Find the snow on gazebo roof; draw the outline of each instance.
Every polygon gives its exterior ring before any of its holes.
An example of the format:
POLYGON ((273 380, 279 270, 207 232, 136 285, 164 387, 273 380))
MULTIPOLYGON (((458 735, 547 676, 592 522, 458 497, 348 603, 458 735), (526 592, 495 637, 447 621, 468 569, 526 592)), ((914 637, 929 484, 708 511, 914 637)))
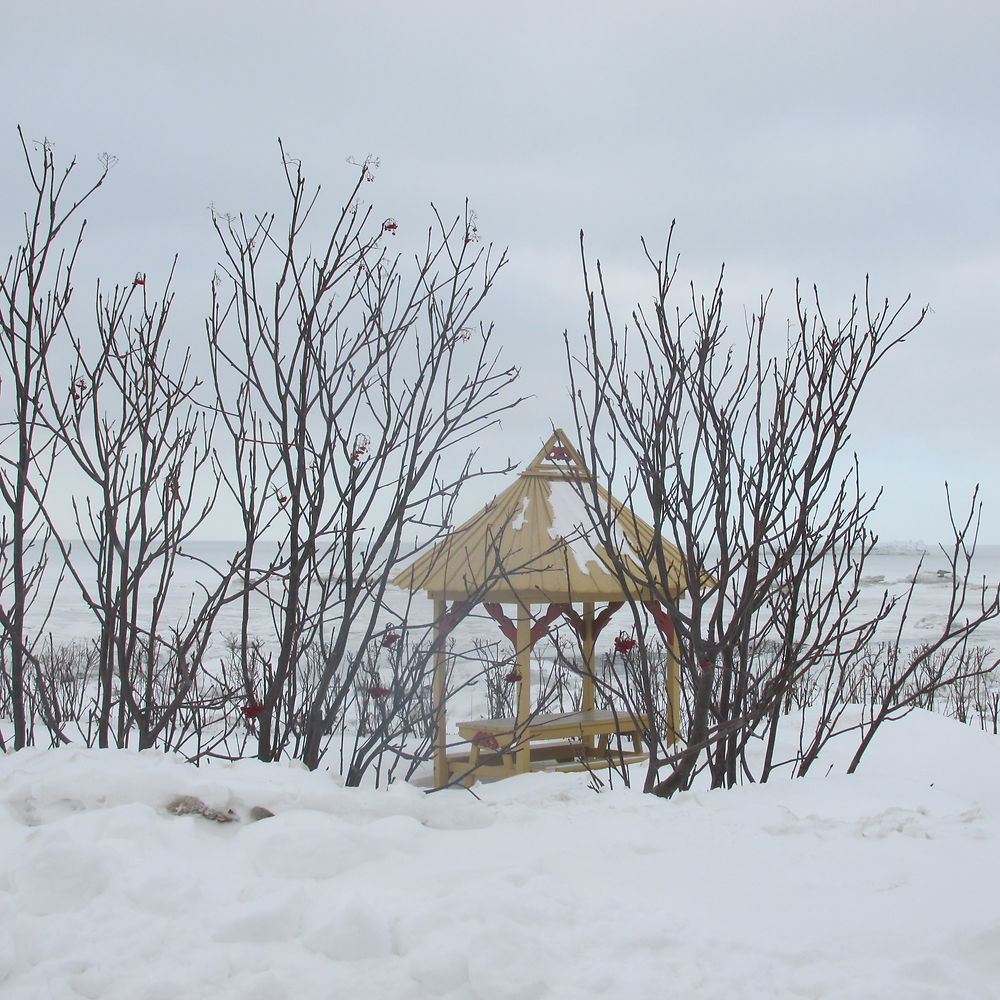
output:
MULTIPOLYGON (((397 586, 446 600, 527 604, 623 600, 627 596, 604 546, 598 541, 582 494, 595 487, 603 502, 615 513, 616 550, 629 560, 637 581, 656 581, 660 589, 678 597, 686 588, 681 555, 675 547, 664 541, 661 548, 667 565, 667 580, 659 581, 654 565, 646 565, 642 554, 654 552, 654 529, 595 483, 564 431, 556 430, 531 464, 521 472, 517 479, 479 512, 408 566, 392 582, 397 586)), ((629 586, 630 595, 641 600, 657 598, 648 584, 629 586)))

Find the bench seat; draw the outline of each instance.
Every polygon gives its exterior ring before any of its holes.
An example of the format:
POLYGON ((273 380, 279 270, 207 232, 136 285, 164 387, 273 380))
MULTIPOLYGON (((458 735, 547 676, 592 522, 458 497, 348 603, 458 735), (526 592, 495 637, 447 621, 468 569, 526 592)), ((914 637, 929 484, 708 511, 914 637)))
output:
POLYGON ((449 773, 469 784, 476 778, 503 778, 518 773, 518 755, 531 771, 581 771, 637 762, 648 759, 641 742, 650 728, 648 716, 608 710, 592 710, 568 713, 547 713, 534 716, 519 728, 514 717, 465 721, 458 724, 459 735, 471 744, 469 752, 447 755, 449 773), (630 751, 614 744, 613 737, 628 737, 632 744, 630 751), (519 754, 526 745, 529 754, 519 754))

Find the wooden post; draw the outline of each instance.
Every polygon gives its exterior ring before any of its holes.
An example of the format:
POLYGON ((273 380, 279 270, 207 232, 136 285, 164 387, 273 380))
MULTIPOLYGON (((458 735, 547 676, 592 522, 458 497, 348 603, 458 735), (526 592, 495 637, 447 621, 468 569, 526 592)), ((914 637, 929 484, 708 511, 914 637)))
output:
POLYGON ((590 711, 594 709, 596 702, 594 649, 595 645, 594 624, 594 614, 595 606, 594 602, 585 602, 583 606, 583 624, 582 647, 584 664, 583 683, 581 707, 583 711, 590 711))
MULTIPOLYGON (((581 711, 588 712, 594 710, 596 702, 595 663, 594 650, 595 644, 594 615, 595 606, 594 602, 584 602, 583 609, 583 624, 582 647, 584 667, 581 703, 581 711)), ((596 739, 592 734, 584 737, 583 741, 588 750, 596 747, 596 739)))
POLYGON ((434 715, 434 737, 433 741, 434 767, 434 784, 439 788, 447 784, 450 777, 447 760, 446 739, 446 708, 445 704, 446 660, 442 627, 446 606, 443 598, 435 598, 434 603, 436 652, 434 658, 434 669, 432 685, 432 711, 434 715))
POLYGON ((674 625, 671 630, 667 651, 667 675, 666 679, 668 700, 668 746, 672 746, 679 742, 681 722, 680 689, 680 650, 677 629, 674 625))
MULTIPOLYGON (((520 604, 518 608, 517 635, 517 668, 521 678, 518 684, 518 700, 515 730, 520 741, 521 733, 531 714, 531 628, 530 605, 520 604)), ((527 773, 530 769, 530 740, 525 739, 518 744, 515 769, 517 773, 527 773)))

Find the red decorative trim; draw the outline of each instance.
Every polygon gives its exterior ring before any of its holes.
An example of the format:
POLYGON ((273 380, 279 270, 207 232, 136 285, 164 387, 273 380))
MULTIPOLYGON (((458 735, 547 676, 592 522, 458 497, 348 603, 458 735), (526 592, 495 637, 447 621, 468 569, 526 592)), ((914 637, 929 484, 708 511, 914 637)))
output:
POLYGON ((600 633, 610 622, 616 612, 622 608, 625 602, 611 602, 598 614, 594 617, 594 640, 600 633))
MULTIPOLYGON (((593 638, 596 639, 617 612, 626 602, 611 602, 599 613, 595 615, 593 625, 593 638)), ((569 605, 565 605, 564 615, 579 638, 583 638, 585 621, 583 616, 569 605)))
MULTIPOLYGON (((529 649, 533 647, 541 637, 548 633, 551 623, 565 613, 572 610, 571 605, 563 603, 551 603, 544 614, 533 623, 530 632, 529 649)), ((503 635, 517 647, 517 625, 503 611, 500 603, 484 603, 484 608, 498 624, 503 635)))
POLYGON ((473 602, 457 601, 452 606, 450 610, 445 612, 438 624, 439 632, 441 636, 447 635, 458 623, 462 618, 466 616, 473 606, 473 602))
POLYGON ((670 616, 657 601, 644 601, 643 605, 651 614, 659 630, 669 644, 676 641, 676 629, 670 616))
POLYGON ((497 623, 503 635, 512 642, 516 647, 517 639, 517 631, 515 623, 503 612, 501 603, 484 603, 483 607, 497 623))
POLYGON ((564 610, 563 614, 568 623, 578 637, 582 637, 584 621, 583 616, 570 605, 566 605, 566 609, 564 610))
POLYGON ((553 603, 548 606, 547 612, 539 618, 531 628, 530 639, 532 648, 540 638, 548 633, 550 624, 565 613, 566 609, 571 608, 571 605, 564 603, 553 603))

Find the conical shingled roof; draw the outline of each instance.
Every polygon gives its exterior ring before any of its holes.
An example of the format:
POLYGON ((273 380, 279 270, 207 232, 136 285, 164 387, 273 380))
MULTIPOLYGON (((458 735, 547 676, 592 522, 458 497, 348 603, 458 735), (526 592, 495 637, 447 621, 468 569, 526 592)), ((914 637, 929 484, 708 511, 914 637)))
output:
MULTIPOLYGON (((475 515, 405 569, 392 582, 397 586, 447 600, 527 604, 542 603, 622 600, 626 595, 617 576, 610 569, 607 553, 594 536, 578 484, 589 479, 589 473, 565 433, 557 429, 532 463, 510 485, 475 515)), ((639 581, 656 575, 640 567, 639 553, 652 551, 653 529, 598 486, 598 492, 616 513, 617 549, 631 560, 639 581)), ((685 589, 681 557, 677 549, 663 541, 668 577, 666 590, 677 597, 685 589)), ((630 592, 637 599, 655 599, 648 586, 635 585, 630 592)))

